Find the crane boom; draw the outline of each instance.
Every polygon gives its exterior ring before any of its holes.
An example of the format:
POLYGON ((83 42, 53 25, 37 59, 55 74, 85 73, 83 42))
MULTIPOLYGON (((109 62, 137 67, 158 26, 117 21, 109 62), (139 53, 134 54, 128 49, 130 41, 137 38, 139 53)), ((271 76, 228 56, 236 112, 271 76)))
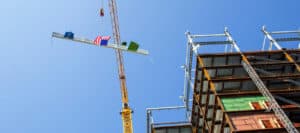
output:
MULTIPOLYGON (((132 120, 132 111, 128 103, 128 94, 126 84, 126 79, 124 69, 123 58, 122 51, 118 49, 116 49, 115 52, 118 65, 118 69, 120 84, 122 99, 122 111, 121 111, 123 127, 123 133, 133 133, 132 120)), ((109 0, 110 16, 111 14, 112 27, 113 31, 114 43, 118 45, 118 46, 121 44, 119 27, 117 11, 117 7, 116 2, 115 0, 109 0)))

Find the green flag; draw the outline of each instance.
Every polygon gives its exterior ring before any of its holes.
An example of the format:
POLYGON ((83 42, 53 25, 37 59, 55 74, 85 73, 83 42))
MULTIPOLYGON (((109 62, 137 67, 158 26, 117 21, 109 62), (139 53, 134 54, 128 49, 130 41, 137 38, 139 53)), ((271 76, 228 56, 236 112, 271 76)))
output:
POLYGON ((133 41, 131 41, 128 48, 129 51, 137 51, 139 47, 139 44, 133 41))

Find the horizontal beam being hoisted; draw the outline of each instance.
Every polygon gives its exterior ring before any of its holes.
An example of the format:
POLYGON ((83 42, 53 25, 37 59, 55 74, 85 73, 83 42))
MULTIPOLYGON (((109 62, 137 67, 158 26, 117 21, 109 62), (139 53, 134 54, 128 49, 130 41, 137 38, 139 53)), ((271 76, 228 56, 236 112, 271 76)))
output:
MULTIPOLYGON (((96 45, 93 40, 85 39, 87 38, 81 38, 75 37, 72 39, 66 38, 63 36, 65 35, 60 33, 54 32, 51 34, 53 35, 51 36, 56 38, 68 40, 77 42, 93 45, 98 46, 100 45, 96 45)), ((118 46, 117 44, 109 44, 106 46, 100 46, 102 47, 109 48, 118 49, 124 51, 135 53, 137 54, 148 55, 149 53, 148 51, 143 49, 138 49, 137 51, 127 50, 129 49, 125 46, 121 46, 123 45, 118 46)))

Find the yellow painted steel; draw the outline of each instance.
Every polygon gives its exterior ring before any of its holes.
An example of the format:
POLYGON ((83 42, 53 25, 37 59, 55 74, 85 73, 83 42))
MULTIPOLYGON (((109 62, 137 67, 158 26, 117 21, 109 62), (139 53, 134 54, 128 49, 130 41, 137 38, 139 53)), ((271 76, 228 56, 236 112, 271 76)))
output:
POLYGON ((296 62, 290 55, 291 54, 289 54, 285 51, 283 51, 284 54, 286 58, 289 62, 294 63, 294 65, 295 65, 297 70, 299 71, 297 72, 300 72, 300 68, 298 64, 296 62))
POLYGON ((131 114, 132 112, 130 108, 123 108, 122 112, 121 112, 123 124, 123 132, 126 133, 133 133, 132 122, 132 118, 131 114))
MULTIPOLYGON (((129 106, 128 94, 126 84, 126 80, 124 66, 123 55, 121 50, 117 49, 115 50, 118 66, 118 71, 119 75, 120 85, 122 100, 122 112, 121 110, 123 129, 123 133, 133 133, 132 115, 132 111, 130 107, 129 106)), ((117 10, 116 0, 109 0, 110 16, 111 16, 113 33, 114 41, 114 43, 120 46, 121 42, 119 24, 117 10)))
POLYGON ((152 130, 152 133, 155 133, 155 130, 152 130))
POLYGON ((198 128, 194 127, 192 129, 192 133, 197 133, 197 130, 196 129, 198 128))
MULTIPOLYGON (((198 59, 198 62, 201 67, 202 67, 202 71, 204 74, 204 75, 207 79, 209 83, 210 87, 210 89, 212 89, 214 94, 217 95, 215 85, 211 80, 211 79, 210 75, 208 71, 205 67, 203 60, 201 57, 196 58, 198 59)), ((233 126, 229 117, 227 114, 223 114, 225 115, 225 118, 232 132, 234 130, 234 126, 233 126)), ((245 58, 245 62, 249 63, 249 62, 245 56, 241 53, 240 53, 242 57, 243 61, 245 58)), ((220 105, 222 105, 222 103, 219 97, 217 99, 217 103, 220 105)), ((221 108, 224 110, 224 109, 222 106, 221 108)), ((210 132, 212 132, 211 130, 210 132)))

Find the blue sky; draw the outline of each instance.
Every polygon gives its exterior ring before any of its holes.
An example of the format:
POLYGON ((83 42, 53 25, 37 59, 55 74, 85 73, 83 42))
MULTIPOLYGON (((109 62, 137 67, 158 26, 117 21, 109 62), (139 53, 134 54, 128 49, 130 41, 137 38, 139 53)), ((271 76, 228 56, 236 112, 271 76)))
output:
MULTIPOLYGON (((94 39, 98 34, 111 35, 111 26, 108 11, 107 0, 104 6, 107 15, 103 18, 98 17, 98 11, 101 6, 101 0, 42 0, 10 0, 1 2, 0 8, 1 24, 0 75, 0 132, 9 133, 77 133, 122 132, 120 112, 121 108, 121 99, 114 51, 67 41, 51 39, 52 31, 62 32, 67 31, 73 31, 76 35, 94 39)), ((127 41, 133 40, 139 42, 142 48, 150 50, 150 56, 144 56, 128 53, 124 53, 125 67, 127 77, 130 105, 136 111, 133 115, 134 129, 136 133, 146 132, 146 107, 152 107, 178 105, 182 104, 179 98, 183 89, 183 72, 180 66, 184 63, 186 39, 184 33, 188 30, 193 33, 221 33, 226 25, 243 51, 260 49, 263 40, 263 36, 260 30, 262 25, 266 25, 269 30, 291 30, 300 28, 299 6, 300 1, 296 0, 238 0, 178 0, 174 1, 160 0, 145 1, 141 0, 128 0, 124 1, 118 0, 120 27, 122 40, 127 41)), ((183 113, 172 117, 170 113, 165 113, 161 120, 170 120, 182 117, 183 113)))

